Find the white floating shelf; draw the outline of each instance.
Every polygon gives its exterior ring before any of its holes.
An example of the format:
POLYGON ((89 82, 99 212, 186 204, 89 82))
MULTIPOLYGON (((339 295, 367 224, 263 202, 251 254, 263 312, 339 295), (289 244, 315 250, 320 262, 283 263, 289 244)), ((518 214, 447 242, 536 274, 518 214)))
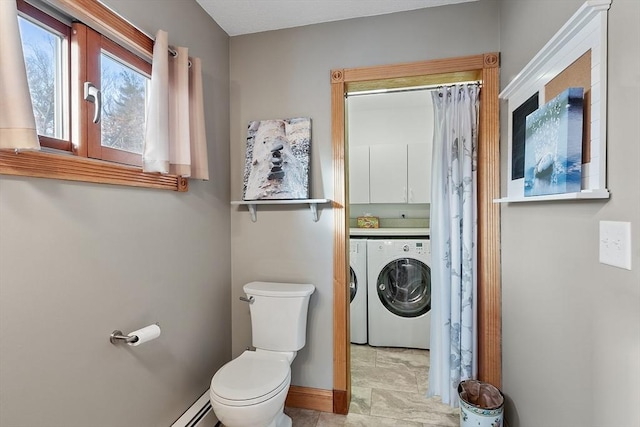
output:
POLYGON ((537 201, 569 200, 586 199, 607 199, 611 196, 607 189, 602 190, 584 190, 580 192, 548 195, 523 197, 508 197, 497 199, 493 199, 494 203, 530 202, 537 201))
POLYGON ((231 201, 231 205, 244 205, 248 206, 252 222, 257 222, 257 205, 297 205, 308 204, 312 213, 313 221, 318 222, 317 205, 330 203, 332 201, 328 199, 301 199, 297 200, 261 200, 239 201, 231 201))

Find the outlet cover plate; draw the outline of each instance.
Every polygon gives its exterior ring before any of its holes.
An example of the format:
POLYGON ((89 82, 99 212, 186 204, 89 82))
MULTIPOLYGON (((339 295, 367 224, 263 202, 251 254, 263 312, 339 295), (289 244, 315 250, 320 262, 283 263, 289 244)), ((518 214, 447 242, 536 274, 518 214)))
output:
POLYGON ((599 257, 600 263, 606 264, 624 269, 631 270, 631 222, 605 221, 600 221, 599 240, 600 244, 599 257))

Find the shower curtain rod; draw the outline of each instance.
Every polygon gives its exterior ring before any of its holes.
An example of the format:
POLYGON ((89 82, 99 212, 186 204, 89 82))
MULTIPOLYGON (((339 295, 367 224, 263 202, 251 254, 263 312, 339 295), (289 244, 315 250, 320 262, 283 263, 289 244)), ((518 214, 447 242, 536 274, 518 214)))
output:
POLYGON ((345 93, 345 97, 356 96, 370 95, 374 94, 391 93, 411 92, 415 91, 432 90, 436 90, 447 87, 452 87, 458 85, 464 84, 473 85, 477 85, 481 86, 482 82, 479 80, 472 81, 467 81, 459 82, 448 84, 437 84, 420 86, 400 88, 390 89, 376 89, 363 91, 349 92, 345 93))

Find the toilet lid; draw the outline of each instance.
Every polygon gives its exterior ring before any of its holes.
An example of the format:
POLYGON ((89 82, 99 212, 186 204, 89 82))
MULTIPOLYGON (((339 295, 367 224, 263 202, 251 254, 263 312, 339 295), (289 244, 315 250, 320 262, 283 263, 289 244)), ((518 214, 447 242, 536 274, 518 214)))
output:
POLYGON ((262 355, 255 352, 247 351, 240 356, 224 365, 221 369, 217 371, 212 380, 211 389, 217 395, 227 400, 238 401, 254 400, 278 391, 288 384, 290 371, 289 363, 284 360, 262 355))

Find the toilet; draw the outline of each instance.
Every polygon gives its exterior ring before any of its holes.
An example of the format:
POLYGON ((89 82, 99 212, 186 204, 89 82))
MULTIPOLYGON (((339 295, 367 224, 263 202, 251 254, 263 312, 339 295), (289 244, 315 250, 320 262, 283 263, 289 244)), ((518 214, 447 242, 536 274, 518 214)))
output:
POLYGON ((303 284, 260 282, 252 282, 244 285, 243 289, 248 298, 240 298, 249 304, 252 328, 252 343, 256 350, 252 351, 248 350, 219 369, 212 378, 210 390, 210 401, 216 416, 226 427, 292 427, 292 421, 284 412, 284 406, 291 380, 291 371, 290 366, 297 353, 306 344, 306 327, 309 298, 316 288, 310 284, 303 284))

